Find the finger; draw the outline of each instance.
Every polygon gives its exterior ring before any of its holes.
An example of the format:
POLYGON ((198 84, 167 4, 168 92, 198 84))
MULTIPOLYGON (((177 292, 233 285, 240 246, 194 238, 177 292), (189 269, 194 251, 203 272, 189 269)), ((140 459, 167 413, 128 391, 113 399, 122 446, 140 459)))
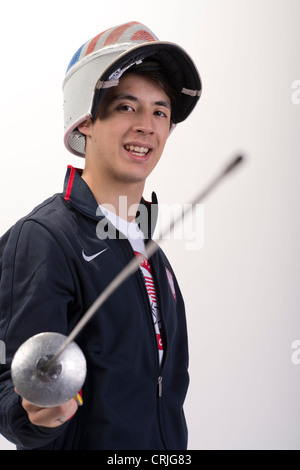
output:
POLYGON ((51 428, 60 426, 70 419, 76 413, 78 406, 75 400, 71 399, 66 403, 57 407, 47 408, 41 408, 31 404, 27 400, 23 399, 22 404, 23 408, 27 411, 30 421, 34 424, 38 426, 50 427, 51 428))

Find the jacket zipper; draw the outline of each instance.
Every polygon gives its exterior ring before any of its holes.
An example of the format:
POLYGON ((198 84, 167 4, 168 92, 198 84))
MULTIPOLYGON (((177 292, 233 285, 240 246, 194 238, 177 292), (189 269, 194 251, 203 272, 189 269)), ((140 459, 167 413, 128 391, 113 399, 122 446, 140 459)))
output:
MULTIPOLYGON (((159 363, 159 356, 157 340, 156 334, 153 323, 152 314, 151 310, 149 306, 148 295, 145 284, 145 281, 142 273, 139 269, 139 277, 142 283, 145 294, 147 298, 147 302, 148 310, 150 314, 153 328, 153 333, 155 340, 155 344, 157 355, 156 353, 157 363, 157 369, 159 373, 157 380, 157 394, 158 398, 162 397, 163 390, 162 385, 162 379, 163 381, 162 374, 163 368, 166 356, 166 337, 163 320, 163 315, 160 309, 161 318, 161 322, 163 337, 163 357, 161 365, 159 363)), ((158 298, 160 299, 160 297, 157 280, 153 271, 152 270, 152 274, 154 282, 156 293, 158 298)), ((161 301, 158 306, 161 308, 161 301)))
MULTIPOLYGON (((161 400, 163 395, 163 374, 162 374, 166 356, 167 349, 166 332, 163 319, 163 314, 160 309, 161 317, 161 325, 163 344, 164 349, 162 362, 163 363, 159 364, 159 356, 157 340, 155 329, 153 324, 152 313, 149 305, 148 296, 142 272, 139 269, 139 277, 143 285, 143 289, 147 298, 147 303, 149 312, 151 316, 152 328, 153 334, 155 338, 155 345, 157 353, 156 356, 156 360, 158 375, 156 387, 157 389, 156 397, 157 395, 157 414, 158 424, 160 431, 161 440, 165 449, 168 449, 164 435, 162 423, 161 408, 162 404, 161 400)), ((157 296, 159 300, 159 306, 161 309, 161 296, 159 290, 158 281, 155 273, 153 269, 152 274, 154 283, 157 296)))
MULTIPOLYGON (((162 373, 164 365, 166 352, 166 344, 164 346, 164 351, 162 363, 160 366, 159 361, 159 355, 156 335, 153 323, 152 313, 150 307, 147 291, 144 278, 140 269, 140 267, 136 273, 142 286, 148 311, 150 313, 151 319, 153 336, 155 340, 154 342, 156 350, 156 367, 157 371, 159 371, 156 385, 157 391, 157 397, 159 401, 162 397, 163 392, 162 383, 162 373)), ((167 447, 165 443, 164 434, 162 430, 161 418, 159 409, 161 405, 157 401, 157 409, 159 426, 163 445, 167 450, 167 447)), ((158 284, 156 276, 153 270, 152 274, 154 281, 156 292, 159 299, 161 299, 161 296, 159 292, 158 284)), ((161 313, 161 320, 162 330, 164 334, 165 343, 166 343, 166 339, 165 329, 164 325, 162 311, 161 313)), ((128 245, 127 245, 130 252, 135 256, 134 250, 133 250, 129 240, 125 239, 128 245)))
MULTIPOLYGON (((156 355, 157 359, 157 368, 160 373, 157 380, 157 391, 158 391, 157 395, 160 399, 162 396, 162 371, 165 360, 166 349, 165 348, 165 340, 164 343, 164 351, 163 358, 161 366, 159 364, 159 357, 157 341, 156 334, 153 326, 153 334, 155 338, 155 345, 157 353, 156 355)), ((137 273, 142 284, 144 293, 145 293, 148 310, 151 316, 152 325, 153 325, 153 321, 151 309, 150 310, 147 290, 145 285, 145 281, 142 273, 140 269, 138 269, 137 273)), ((158 283, 156 278, 154 272, 152 272, 156 292, 158 298, 160 298, 158 287, 158 283)), ((135 254, 129 241, 127 239, 128 247, 135 257, 135 254)), ((163 319, 161 314, 161 324, 163 328, 163 319)), ((165 333, 163 337, 166 337, 165 333)), ((161 305, 158 306, 161 307, 161 305)))
POLYGON ((160 376, 159 375, 157 384, 158 386, 158 397, 161 398, 162 396, 162 376, 160 376))
MULTIPOLYGON (((166 350, 164 344, 164 351, 162 363, 160 366, 159 361, 159 355, 158 348, 157 339, 153 323, 152 314, 149 303, 148 298, 148 294, 146 288, 145 283, 142 272, 139 270, 138 275, 139 273, 139 278, 142 284, 145 295, 147 299, 148 310, 151 316, 152 327, 153 335, 155 339, 156 355, 156 368, 158 372, 157 384, 156 385, 157 393, 156 391, 157 403, 157 414, 158 424, 160 431, 161 440, 165 449, 167 449, 167 446, 165 442, 164 433, 162 428, 161 405, 161 401, 163 393, 163 387, 162 383, 163 379, 162 374, 165 358, 166 350)), ((154 273, 152 270, 152 273, 158 298, 161 298, 158 295, 157 281, 154 277, 154 273)), ((165 332, 163 325, 163 319, 161 314, 161 320, 162 328, 165 332)), ((166 337, 165 333, 163 337, 166 337)))
MULTIPOLYGON (((158 377, 157 384, 158 394, 158 398, 161 398, 163 394, 163 386, 162 382, 163 380, 163 376, 162 372, 163 370, 167 352, 167 337, 164 323, 163 314, 162 310, 160 310, 161 322, 161 330, 163 345, 163 356, 161 365, 158 368, 160 372, 160 374, 158 377)), ((152 274, 153 278, 157 297, 159 300, 159 308, 161 309, 162 307, 161 296, 159 288, 159 284, 157 279, 156 274, 153 269, 152 274)))

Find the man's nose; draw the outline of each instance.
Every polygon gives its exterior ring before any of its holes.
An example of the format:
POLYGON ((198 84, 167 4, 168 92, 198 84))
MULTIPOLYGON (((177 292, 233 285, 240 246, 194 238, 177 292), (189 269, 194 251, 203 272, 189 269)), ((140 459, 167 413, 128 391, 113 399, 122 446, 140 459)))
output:
POLYGON ((144 112, 138 113, 137 112, 136 119, 136 120, 134 124, 134 131, 137 132, 145 134, 153 134, 154 132, 154 123, 153 119, 154 117, 152 113, 145 111, 144 112))

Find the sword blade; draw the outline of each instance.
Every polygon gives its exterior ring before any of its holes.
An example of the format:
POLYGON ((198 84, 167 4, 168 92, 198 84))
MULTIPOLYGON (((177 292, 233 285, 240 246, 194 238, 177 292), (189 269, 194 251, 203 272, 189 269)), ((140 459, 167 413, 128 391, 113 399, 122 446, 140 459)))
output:
MULTIPOLYGON (((44 367, 45 371, 53 364, 66 348, 77 336, 105 302, 118 288, 122 283, 138 270, 140 265, 138 258, 133 258, 120 272, 103 291, 86 312, 71 332, 54 356, 47 363, 44 367)), ((146 255, 148 259, 159 249, 161 243, 166 235, 170 235, 173 231, 175 227, 188 213, 192 211, 195 206, 204 200, 221 181, 244 160, 243 156, 239 155, 232 160, 206 187, 205 189, 198 193, 195 197, 176 218, 174 218, 170 226, 165 229, 156 241, 150 240, 146 245, 146 255)))

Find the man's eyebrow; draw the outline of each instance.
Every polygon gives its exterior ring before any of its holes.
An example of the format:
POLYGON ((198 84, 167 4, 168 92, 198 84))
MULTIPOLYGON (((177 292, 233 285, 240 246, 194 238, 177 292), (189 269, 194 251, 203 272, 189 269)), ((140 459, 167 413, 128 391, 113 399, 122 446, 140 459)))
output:
MULTIPOLYGON (((133 95, 120 93, 111 97, 110 102, 111 103, 121 100, 130 100, 128 101, 138 102, 139 100, 137 97, 133 95)), ((166 109, 171 109, 171 107, 170 103, 164 100, 161 100, 153 102, 153 105, 158 106, 162 106, 168 108, 166 109)))
POLYGON ((117 94, 110 97, 110 103, 113 103, 114 101, 123 100, 136 101, 134 102, 138 101, 138 98, 134 96, 133 95, 120 93, 121 94, 117 94))
POLYGON ((160 106, 167 107, 165 108, 171 109, 171 106, 169 102, 162 100, 160 101, 158 101, 154 102, 155 105, 160 106))

